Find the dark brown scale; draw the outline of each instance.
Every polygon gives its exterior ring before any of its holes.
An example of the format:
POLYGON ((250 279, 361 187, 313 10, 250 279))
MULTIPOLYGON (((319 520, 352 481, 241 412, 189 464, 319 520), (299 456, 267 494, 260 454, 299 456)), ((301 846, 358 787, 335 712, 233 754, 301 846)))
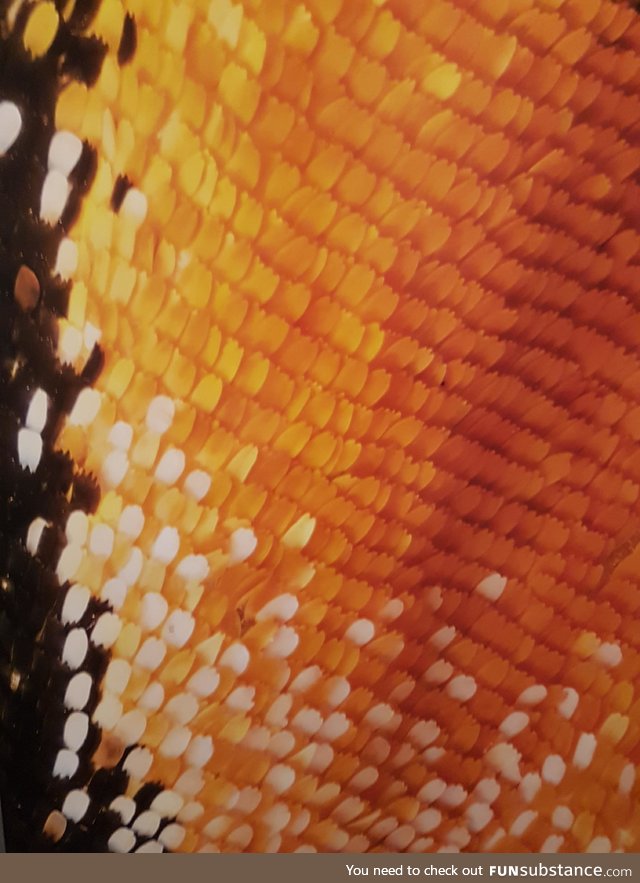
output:
POLYGON ((107 770, 104 769, 96 771, 89 784, 88 790, 92 799, 103 805, 108 805, 119 795, 123 794, 126 790, 128 779, 127 774, 122 770, 107 770))
POLYGON ((46 307, 46 311, 50 313, 55 317, 62 317, 67 316, 70 290, 69 284, 57 279, 53 279, 47 286, 43 299, 43 306, 46 307))
POLYGON ((97 508, 100 497, 100 489, 96 479, 93 475, 84 473, 74 477, 72 488, 71 508, 76 509, 82 509, 88 512, 94 512, 97 508))
POLYGON ((61 531, 53 526, 49 526, 44 529, 39 540, 37 557, 45 564, 51 567, 55 567, 60 546, 63 540, 60 535, 61 531))
POLYGON ((132 183, 128 177, 124 175, 119 175, 117 178, 113 188, 110 204, 115 214, 119 211, 125 196, 129 189, 133 186, 132 183))
POLYGON ((73 188, 76 189, 83 197, 89 190, 95 177, 97 169, 97 152, 92 146, 85 142, 79 160, 69 176, 69 181, 73 188))
MULTIPOLYGON (((52 228, 39 220, 39 208, 58 95, 70 77, 90 85, 97 79, 107 49, 100 40, 83 34, 99 8, 99 0, 76 0, 69 22, 61 21, 51 48, 43 58, 33 60, 22 47, 22 33, 33 5, 24 4, 11 31, 5 18, 9 3, 0 0, 0 98, 16 103, 23 123, 15 144, 0 160, 0 301, 4 315, 0 328, 0 546, 0 783, 7 848, 14 851, 106 851, 109 837, 122 821, 106 807, 110 795, 123 792, 128 778, 121 765, 96 775, 90 759, 103 737, 94 724, 79 754, 79 767, 71 780, 53 779, 53 763, 60 748, 66 715, 64 696, 71 673, 60 658, 69 628, 62 625, 60 615, 67 586, 60 586, 54 569, 66 540, 64 527, 72 509, 95 512, 101 493, 95 476, 81 473, 66 453, 55 449, 58 434, 81 389, 95 381, 105 361, 100 347, 95 347, 80 375, 56 359, 57 319, 67 314, 70 286, 52 275, 62 236, 71 228, 98 166, 95 151, 87 144, 70 178, 73 196, 61 222, 52 228), (40 387, 49 395, 49 407, 40 462, 33 474, 19 464, 16 440, 34 391, 40 387), (55 842, 42 832, 50 811, 60 807, 69 788, 88 788, 95 798, 80 824, 69 821, 55 842), (38 516, 47 520, 35 557, 25 547, 28 525, 38 516)), ((85 710, 90 718, 100 698, 100 685, 109 660, 109 653, 91 644, 82 668, 91 674, 94 685, 85 710)), ((80 624, 89 631, 109 605, 92 599, 80 624)), ((135 29, 125 22, 124 54, 135 44, 135 29)))
POLYGON ((117 55, 118 63, 122 66, 129 62, 135 53, 137 46, 137 32, 135 20, 131 14, 127 13, 125 18, 117 55))
POLYGON ((79 216, 82 204, 82 196, 76 189, 71 189, 65 205, 64 210, 58 223, 67 234, 76 222, 79 216))
POLYGON ((154 799, 165 789, 160 783, 150 782, 145 784, 139 789, 134 798, 136 805, 136 814, 139 814, 149 809, 154 799))
POLYGON ((67 75, 74 79, 84 83, 90 87, 94 85, 98 79, 107 50, 107 46, 97 38, 92 36, 74 39, 67 48, 63 58, 61 67, 62 73, 67 75))
POLYGON ((105 353, 97 343, 93 348, 91 353, 81 373, 82 380, 89 386, 95 382, 100 374, 104 365, 105 359, 105 353))
POLYGON ((73 9, 68 21, 68 27, 74 32, 84 32, 92 22, 96 15, 101 4, 101 0, 74 0, 73 9))

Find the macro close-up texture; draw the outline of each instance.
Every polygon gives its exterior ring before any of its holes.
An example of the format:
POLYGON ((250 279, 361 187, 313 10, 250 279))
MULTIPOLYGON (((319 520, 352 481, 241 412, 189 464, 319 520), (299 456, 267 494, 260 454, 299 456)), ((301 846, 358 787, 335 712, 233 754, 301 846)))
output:
POLYGON ((0 794, 7 850, 147 852, 604 852, 640 850, 640 632, 634 620, 640 601, 640 14, 630 2, 592 0, 0 0, 0 794))

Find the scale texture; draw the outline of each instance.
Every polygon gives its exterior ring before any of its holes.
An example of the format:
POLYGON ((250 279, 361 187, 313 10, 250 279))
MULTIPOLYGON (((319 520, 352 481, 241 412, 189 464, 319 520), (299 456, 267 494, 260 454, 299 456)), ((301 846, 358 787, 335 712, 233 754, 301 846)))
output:
POLYGON ((640 634, 634 617, 640 605, 640 15, 629 3, 596 0, 3 0, 0 11, 0 780, 8 849, 146 851, 457 851, 600 852, 640 850, 640 634))

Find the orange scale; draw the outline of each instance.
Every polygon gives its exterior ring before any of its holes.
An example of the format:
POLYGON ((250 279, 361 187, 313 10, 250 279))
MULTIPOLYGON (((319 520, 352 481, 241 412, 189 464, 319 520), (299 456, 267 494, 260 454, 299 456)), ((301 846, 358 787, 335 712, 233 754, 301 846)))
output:
POLYGON ((329 768, 329 774, 331 779, 344 785, 359 771, 361 764, 361 760, 359 756, 352 754, 341 753, 336 755, 329 768))
POLYGON ((169 660, 161 669, 157 678, 169 689, 177 689, 184 681, 191 671, 195 663, 196 656, 193 650, 183 650, 171 656, 169 660))
POLYGON ((431 39, 439 45, 446 43, 460 25, 463 13, 450 3, 438 2, 428 9, 424 11, 417 24, 421 32, 429 35, 431 39))
POLYGON ((629 797, 620 793, 618 787, 621 775, 628 761, 626 756, 612 753, 606 760, 606 764, 603 769, 602 781, 609 786, 608 806, 615 816, 623 809, 626 810, 629 797))
POLYGON ((584 685, 577 683, 575 666, 571 672, 571 682, 580 694, 580 701, 572 719, 573 726, 578 730, 586 732, 592 732, 597 728, 601 718, 601 701, 585 692, 584 685))
POLYGON ((351 519, 357 518, 358 512, 353 504, 343 499, 336 499, 328 502, 315 511, 316 517, 332 527, 342 528, 351 519))
POLYGON ((359 398, 366 384, 369 372, 367 364, 352 357, 346 356, 343 360, 338 372, 333 382, 334 387, 338 390, 355 399, 359 398))
POLYGON ((630 712, 629 719, 629 723, 626 731, 617 744, 615 750, 623 754, 623 756, 631 756, 635 760, 638 740, 640 736, 640 726, 633 711, 637 711, 634 705, 630 712))
POLYGON ((355 152, 362 150, 374 131, 373 121, 368 113, 348 98, 342 97, 323 106, 315 115, 315 122, 321 133, 331 133, 333 139, 343 144, 355 152))
MULTIPOLYGON (((532 654, 536 652, 535 642, 518 627, 512 623, 508 629, 506 622, 503 617, 490 617, 484 616, 481 623, 478 623, 479 633, 485 641, 494 647, 497 651, 509 656, 515 664, 521 664, 528 660, 528 667, 532 668, 532 654), (491 627, 510 631, 510 635, 497 633, 491 627)), ((558 656, 553 656, 553 666, 554 672, 561 661, 558 656)))
POLYGON ((433 114, 418 132, 416 143, 426 151, 442 153, 456 163, 463 157, 473 142, 474 133, 473 128, 467 121, 459 118, 450 108, 433 114), (458 141, 451 141, 457 136, 458 141))
POLYGON ((363 48, 375 58, 383 59, 387 57, 394 51, 402 32, 402 25, 390 11, 383 9, 377 15, 362 41, 363 48))
POLYGON ((451 723, 456 727, 452 731, 449 738, 449 744, 452 750, 456 750, 463 754, 473 751, 478 741, 480 734, 480 727, 470 717, 465 720, 451 723))
MULTIPOLYGON (((352 544, 362 543, 370 534, 376 522, 374 514, 361 513, 357 513, 352 520, 347 522, 345 529, 347 537, 352 544)), ((403 532, 395 546, 395 550, 397 554, 403 554, 411 543, 411 538, 403 532)))
MULTIPOLYGON (((514 215, 512 194, 502 189, 485 186, 481 192, 481 196, 473 211, 474 216, 477 220, 483 217, 488 229, 493 231, 502 223, 514 215)), ((520 161, 516 152, 512 149, 508 158, 509 168, 503 165, 501 174, 513 177, 518 172, 518 168, 511 168, 516 161, 520 161)))
POLYGON ((547 819, 536 817, 521 836, 521 841, 526 851, 531 852, 542 852, 543 845, 550 833, 555 833, 554 828, 550 829, 547 819))
POLYGON ((409 796, 403 796, 391 801, 388 807, 388 811, 396 818, 405 823, 411 822, 417 815, 421 808, 421 804, 416 798, 409 796))
POLYGON ((361 304, 373 285, 374 279, 374 273, 371 267, 356 261, 350 264, 349 268, 342 266, 341 278, 335 280, 335 285, 326 285, 328 291, 336 286, 335 294, 347 307, 354 309, 361 304))
MULTIPOLYGON (((575 803, 563 788, 559 794, 555 787, 549 785, 543 782, 542 786, 537 795, 535 801, 535 808, 540 814, 540 818, 550 819, 554 811, 558 805, 567 805, 575 812, 576 808, 575 803)), ((539 767, 534 771, 539 773, 539 767)), ((544 758, 540 757, 540 761, 543 762, 544 758)))
POLYGON ((427 116, 430 105, 419 92, 416 83, 422 71, 421 65, 415 61, 416 52, 419 52, 420 39, 404 31, 394 53, 394 59, 387 66, 394 78, 380 98, 377 109, 378 113, 383 120, 393 124, 409 135, 405 140, 405 145, 413 128, 412 121, 427 116), (401 55, 404 63, 398 64, 398 59, 401 55))
POLYGON ((628 513, 621 507, 613 505, 603 505, 599 510, 593 521, 595 529, 610 536, 615 536, 623 529, 628 520, 628 513))
MULTIPOLYGON (((341 402, 342 408, 348 407, 351 421, 349 427, 351 431, 351 435, 357 438, 363 439, 369 436, 374 417, 374 411, 367 407, 356 403, 350 403, 341 402)), ((371 371, 368 378, 370 385, 373 379, 375 379, 376 371, 371 371)))
POLYGON ((390 208, 378 222, 379 229, 386 234, 393 236, 399 241, 410 237, 413 231, 419 224, 423 214, 423 206, 416 200, 410 202, 406 201, 390 208))
POLYGON ((444 200, 447 195, 456 184, 456 180, 458 176, 458 170, 456 164, 443 159, 437 159, 429 165, 427 173, 421 177, 418 188, 419 194, 429 200, 440 202, 444 200))
POLYGON ((448 360, 465 360, 474 350, 476 343, 476 334, 472 329, 460 327, 445 339, 441 345, 441 353, 443 357, 448 360))
MULTIPOLYGON (((269 421, 269 429, 265 430, 270 442, 273 437, 271 423, 277 424, 282 422, 281 412, 286 410, 287 406, 291 407, 292 403, 296 401, 296 389, 294 381, 276 367, 273 361, 268 361, 269 369, 259 393, 260 407, 256 404, 254 408, 255 418, 263 417, 269 421)), ((251 437, 253 432, 259 438, 263 432, 258 428, 247 428, 247 438, 251 437)))
POLYGON ((616 181, 624 181, 636 172, 640 164, 638 149, 628 148, 625 150, 620 150, 608 161, 608 174, 612 175, 616 181))
MULTIPOLYGON (((179 758, 168 758, 162 757, 158 754, 154 754, 151 766, 150 773, 157 781, 165 783, 170 786, 174 783, 180 774, 182 765, 179 758)), ((152 747, 157 747, 159 743, 157 742, 158 733, 152 733, 147 730, 144 737, 145 745, 152 747), (147 739, 149 735, 152 739, 147 739)))
POLYGON ((338 402, 337 407, 331 421, 332 426, 340 436, 344 436, 348 433, 350 435, 355 435, 352 425, 353 421, 353 417, 355 409, 353 403, 341 398, 338 402))
POLYGON ((443 203, 443 207, 446 212, 457 218, 462 218, 473 210, 478 204, 482 196, 482 190, 474 181, 470 180, 462 182, 451 189, 447 192, 443 203))
MULTIPOLYGON (((484 560, 492 546, 495 547, 500 541, 491 531, 485 530, 479 530, 460 522, 456 527, 456 532, 467 555, 473 560, 484 560)), ((500 555, 496 552, 495 557, 501 560, 504 556, 500 555)))
MULTIPOLYGON (((161 743, 167 735, 170 729, 170 722, 165 718, 157 714, 148 719, 146 728, 144 734, 144 744, 150 748, 158 748, 161 743)), ((168 768, 161 763, 158 764, 157 772, 167 775, 167 779, 161 777, 160 781, 165 782, 170 785, 173 781, 170 777, 172 773, 177 776, 180 767, 179 763, 175 764, 168 768)))
POLYGON ((302 412, 301 416, 309 421, 318 428, 322 428, 326 427, 335 411, 338 404, 336 397, 327 392, 321 391, 312 396, 302 412))
POLYGON ((332 459, 327 466, 327 472, 333 476, 345 473, 352 469, 355 463, 359 461, 362 447, 358 442, 351 439, 343 442, 339 438, 339 443, 332 459))
POLYGON ((426 407, 432 408, 434 403, 429 401, 431 397, 431 392, 425 384, 418 380, 412 384, 408 391, 408 397, 406 402, 406 406, 412 414, 421 416, 426 407))
POLYGON ((405 648, 405 640, 399 632, 391 632, 373 640, 369 646, 370 651, 372 656, 378 657, 387 665, 395 661, 403 652, 405 648))
POLYGON ((594 833, 595 819, 591 813, 585 811, 580 813, 576 818, 571 831, 576 843, 578 844, 578 851, 583 852, 586 848, 593 838, 594 833))
MULTIPOLYGON (((451 238, 454 232, 446 216, 438 212, 432 212, 420 219, 415 228, 415 237, 416 243, 420 249, 420 261, 424 257, 435 253, 441 249, 451 238)), ((411 268, 418 258, 417 252, 406 251, 403 256, 404 266, 402 270, 407 282, 411 280, 415 274, 415 269, 411 268)))
POLYGON ((393 265, 398 255, 398 246, 394 239, 387 236, 378 236, 372 227, 368 232, 366 241, 360 248, 359 254, 362 259, 371 265, 376 272, 382 275, 388 272, 393 265))
MULTIPOLYGON (((390 524, 377 545, 377 548, 394 556, 399 560, 411 544, 411 535, 399 525, 395 524, 390 524)), ((374 519, 369 520, 367 517, 367 522, 370 526, 368 531, 363 534, 365 536, 369 535, 373 526, 374 519)), ((355 535, 353 540, 356 541, 355 535)), ((352 533, 348 530, 347 533, 352 533)))
POLYGON ((531 571, 535 562, 535 553, 531 548, 525 547, 514 547, 509 564, 514 578, 524 580, 531 571))
POLYGON ((294 279, 303 277, 313 265, 317 257, 317 246, 302 235, 296 238, 290 238, 285 245, 273 253, 273 265, 276 270, 294 279))
MULTIPOLYGON (((443 254, 449 259, 457 262, 461 260, 469 254, 485 240, 485 235, 480 225, 475 223, 472 218, 465 218, 460 220, 456 226, 451 229, 450 234, 446 242, 446 249, 443 249, 443 254)), ((444 246, 444 242, 440 242, 440 247, 444 246)), ((470 296, 465 292, 466 296, 470 296)))
MULTIPOLYGON (((562 70, 561 66, 550 53, 543 56, 536 56, 522 83, 527 95, 537 104, 547 98, 552 93, 561 77, 562 70)), ((548 105, 545 109, 547 118, 553 116, 553 112, 548 105)))
POLYGON ((290 677, 290 669, 283 660, 264 660, 269 663, 266 668, 255 681, 256 693, 253 707, 251 711, 252 716, 256 719, 267 713, 273 702, 273 696, 284 689, 290 677))
MULTIPOLYGON (((453 98, 452 103, 456 108, 472 118, 478 118, 482 116, 491 101, 492 93, 492 87, 478 78, 473 77, 467 74, 463 78, 463 87, 458 89, 453 98)), ((488 64, 496 63, 500 65, 504 59, 497 57, 488 64)), ((485 63, 483 58, 479 64, 485 63)))
MULTIPOLYGON (((364 719, 371 708, 375 703, 375 694, 373 694, 367 689, 359 687, 351 692, 343 707, 344 712, 355 722, 360 721, 362 724, 362 730, 367 731, 367 725, 364 719)), ((368 740, 368 735, 365 733, 365 745, 368 740)), ((371 680, 375 686, 375 679, 371 679, 369 685, 371 685, 371 680)))
POLYGON ((496 133, 489 135, 485 135, 470 152, 468 156, 468 160, 471 165, 476 168, 484 175, 489 175, 497 169, 507 157, 511 148, 510 141, 500 133, 496 133))
POLYGON ((511 666, 508 661, 497 658, 492 654, 487 651, 480 655, 486 658, 486 662, 482 663, 477 671, 477 678, 489 687, 496 690, 502 687, 509 674, 511 666))
POLYGON ((586 28, 582 27, 565 33, 553 46, 552 53, 564 64, 570 66, 576 65, 579 61, 588 51, 592 42, 592 34, 586 28))
POLYGON ((301 57, 287 53, 282 55, 282 62, 277 83, 274 83, 274 90, 285 103, 298 106, 299 111, 304 112, 309 100, 309 93, 312 87, 312 79, 310 70, 301 57))
MULTIPOLYGON (((246 395, 252 397, 257 395, 265 382, 269 369, 269 361, 258 354, 248 354, 243 360, 241 355, 242 351, 239 347, 230 358, 231 365, 225 360, 218 363, 217 367, 221 374, 227 374, 226 379, 232 380, 246 395), (233 372, 233 377, 229 376, 233 372)), ((226 355, 226 346, 222 356, 226 355)))
MULTIPOLYGON (((603 816, 606 818, 612 832, 618 832, 622 830, 629 829, 630 810, 628 804, 628 798, 623 797, 611 792, 603 810, 603 816)), ((637 842, 637 837, 635 836, 628 842, 628 846, 635 850, 637 842)))
MULTIPOLYGON (((515 218, 511 218, 506 224, 496 229, 495 234, 498 242, 506 254, 510 254, 514 253, 519 254, 530 249, 532 240, 543 238, 538 235, 537 228, 526 220, 516 216, 515 218)), ((511 202, 513 197, 509 196, 511 202)))
POLYGON ((447 657, 458 667, 464 671, 473 671, 480 662, 481 650, 471 639, 463 638, 454 641, 447 650, 447 657))
POLYGON ((466 757, 461 759, 460 768, 460 780, 468 791, 471 791, 473 786, 477 783, 479 779, 483 777, 484 769, 484 765, 482 761, 475 757, 466 757))
POLYGON ((403 781, 410 790, 416 793, 427 783, 429 774, 425 769, 423 763, 419 762, 410 762, 403 768, 402 775, 403 781))
POLYGON ((603 698, 608 696, 613 686, 613 678, 607 672, 599 671, 594 680, 592 687, 592 692, 595 697, 603 698))
MULTIPOLYGON (((563 669, 565 664, 565 660, 563 654, 538 645, 529 660, 529 670, 536 676, 545 681, 551 681, 558 676, 563 669)), ((533 650, 534 640, 529 637, 528 642, 533 650)))
POLYGON ((399 296, 390 286, 379 283, 370 291, 360 313, 362 321, 383 322, 392 316, 397 307, 399 300, 399 296))
POLYGON ((601 254, 597 254, 589 247, 584 247, 577 252, 573 261, 568 262, 568 268, 577 275, 579 273, 584 284, 588 286, 594 286, 602 284, 607 280, 613 268, 613 260, 607 255, 601 254))
MULTIPOLYGON (((602 82, 599 78, 589 74, 589 75, 581 77, 576 91, 572 100, 572 107, 575 113, 582 113, 591 107, 598 97, 602 88, 602 82)), ((605 133, 600 130, 591 122, 589 128, 585 125, 584 133, 581 132, 581 137, 586 145, 588 136, 592 140, 597 131, 599 138, 603 139, 607 137, 605 133)))
MULTIPOLYGON (((171 593, 167 592, 167 588, 165 585, 166 568, 153 561, 147 561, 144 566, 137 583, 137 587, 139 591, 148 592, 161 592, 164 588, 166 593, 171 597, 171 593)), ((183 588, 178 599, 178 604, 182 600, 183 588)))
MULTIPOLYGON (((571 758, 575 745, 576 737, 574 725, 574 721, 566 721, 556 716, 555 726, 550 727, 550 732, 546 735, 549 741, 550 747, 554 752, 567 759, 571 758)), ((531 751, 532 750, 536 739, 532 739, 531 751)))
POLYGON ((571 635, 567 626, 560 622, 554 622, 554 609, 539 602, 529 601, 527 607, 520 612, 519 620, 524 627, 535 634, 545 635, 552 646, 561 647, 571 640, 571 635))
POLYGON ((314 362, 309 367, 308 372, 309 376, 320 383, 329 386, 335 379, 341 365, 341 360, 340 355, 326 348, 318 351, 314 362))
POLYGON ((499 853, 525 853, 531 851, 522 840, 511 835, 506 834, 502 837, 492 844, 492 851, 499 853))
POLYGON ((384 364, 390 368, 402 370, 410 365, 415 356, 418 351, 418 342, 410 336, 400 337, 390 332, 387 336, 387 345, 381 360, 384 364))
POLYGON ((295 112, 293 108, 288 102, 278 100, 275 96, 271 95, 260 104, 256 103, 247 108, 246 114, 257 112, 252 124, 252 133, 257 144, 265 148, 271 148, 281 146, 291 134, 295 124, 295 112))
POLYGON ((386 68, 380 63, 356 56, 356 57, 347 74, 348 83, 354 97, 359 104, 374 105, 387 85, 388 78, 386 68))
MULTIPOLYGON (((317 192, 316 188, 309 186, 300 186, 291 192, 281 206, 281 213, 290 223, 303 226, 305 225, 303 217, 309 222, 313 220, 312 209, 319 211, 325 205, 328 209, 329 222, 333 217, 338 206, 325 194, 317 192)), ((328 224, 323 224, 322 229, 325 229, 328 224)), ((308 232, 314 233, 313 229, 308 232)))
POLYGON ((499 129, 503 129, 507 127, 514 121, 522 103, 525 99, 509 88, 498 90, 494 92, 491 102, 487 107, 484 113, 484 117, 491 127, 499 129))
POLYGON ((590 767, 589 787, 581 791, 581 802, 584 809, 592 813, 597 817, 601 816, 607 799, 607 792, 603 786, 598 782, 594 775, 594 771, 590 767))
POLYGON ((185 507, 185 500, 181 491, 175 488, 168 491, 155 494, 155 499, 152 498, 151 503, 155 517, 162 523, 167 523, 174 524, 180 521, 185 507))
MULTIPOLYGON (((479 487, 472 485, 468 485, 451 497, 451 504, 456 514, 462 517, 467 517, 473 513, 477 513, 487 503, 482 491, 479 487)), ((496 513, 489 505, 489 517, 496 513)))
POLYGON ((623 53, 618 54, 616 61, 616 80, 619 85, 624 86, 629 86, 636 82, 640 73, 636 54, 632 51, 628 51, 623 53))
POLYGON ((626 34, 633 45, 638 45, 638 31, 633 8, 627 9, 615 6, 612 8, 608 7, 602 10, 598 20, 599 26, 599 33, 602 34, 607 42, 614 43, 626 34))
MULTIPOLYGON (((366 423, 367 430, 370 427, 375 416, 375 412, 369 409, 378 403, 383 397, 387 396, 390 385, 393 380, 393 375, 382 369, 375 369, 371 370, 367 368, 367 375, 357 397, 360 404, 365 407, 361 408, 356 404, 354 413, 361 416, 360 424, 366 423)), ((365 362, 360 358, 354 363, 365 367, 365 362)))
MULTIPOLYGON (((467 792, 471 791, 477 780, 481 768, 479 763, 454 753, 448 750, 446 755, 434 764, 430 764, 439 777, 446 782, 462 786, 467 792)), ((455 809, 446 809, 440 805, 442 811, 441 831, 449 830, 451 825, 458 827, 456 823, 460 821, 458 814, 461 810, 455 809)))
POLYGON ((504 718, 508 714, 510 710, 501 698, 494 692, 480 686, 472 698, 466 702, 466 707, 470 713, 480 726, 490 726, 504 718))
POLYGON ((291 799, 307 807, 313 808, 325 807, 329 804, 335 803, 336 791, 337 786, 335 782, 330 782, 324 785, 320 784, 318 777, 308 775, 299 777, 287 795, 291 799))

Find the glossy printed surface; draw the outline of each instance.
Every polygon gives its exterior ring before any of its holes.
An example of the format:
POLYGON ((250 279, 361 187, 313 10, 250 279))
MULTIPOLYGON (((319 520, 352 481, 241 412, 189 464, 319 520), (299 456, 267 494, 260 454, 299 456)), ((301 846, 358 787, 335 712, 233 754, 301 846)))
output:
POLYGON ((12 461, 11 514, 3 520, 4 628, 13 644, 3 669, 3 751, 12 760, 13 843, 31 848, 143 850, 630 851, 638 849, 638 636, 640 372, 637 306, 640 20, 630 5, 602 0, 331 0, 70 2, 3 5, 0 173, 4 203, 28 230, 3 222, 3 297, 12 305, 3 362, 2 443, 12 461), (49 92, 14 86, 16 69, 39 75, 49 92), (27 136, 38 146, 28 175, 25 158, 27 136), (18 638, 16 622, 38 622, 18 638))

